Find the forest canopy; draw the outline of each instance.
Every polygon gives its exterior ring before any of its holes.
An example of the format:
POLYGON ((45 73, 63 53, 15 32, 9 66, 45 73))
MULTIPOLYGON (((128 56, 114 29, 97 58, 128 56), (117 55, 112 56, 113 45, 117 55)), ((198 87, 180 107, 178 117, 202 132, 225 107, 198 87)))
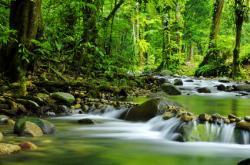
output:
POLYGON ((79 73, 87 74, 93 71, 108 74, 115 72, 159 72, 164 70, 183 75, 210 76, 224 76, 246 78, 249 72, 250 43, 249 0, 81 0, 72 0, 68 1, 62 0, 0 0, 0 35, 1 69, 5 76, 12 81, 20 80, 28 74, 50 63, 57 66, 55 72, 66 73, 70 70, 79 73))

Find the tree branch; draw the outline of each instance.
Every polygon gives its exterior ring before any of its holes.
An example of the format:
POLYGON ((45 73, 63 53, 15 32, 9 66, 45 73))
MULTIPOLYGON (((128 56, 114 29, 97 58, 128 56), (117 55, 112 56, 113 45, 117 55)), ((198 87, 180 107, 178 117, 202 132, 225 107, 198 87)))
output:
POLYGON ((126 0, 120 0, 119 3, 118 2, 110 13, 105 19, 105 21, 109 21, 116 13, 118 9, 122 6, 125 1, 126 0))

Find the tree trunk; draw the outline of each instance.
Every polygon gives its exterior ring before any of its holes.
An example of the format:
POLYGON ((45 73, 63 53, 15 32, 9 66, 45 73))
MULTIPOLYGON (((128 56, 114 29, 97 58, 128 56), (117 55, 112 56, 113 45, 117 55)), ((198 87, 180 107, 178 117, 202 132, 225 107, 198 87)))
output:
POLYGON ((89 59, 86 59, 88 55, 93 55, 95 51, 94 51, 96 46, 97 46, 98 31, 97 26, 97 16, 98 16, 101 4, 100 0, 83 0, 83 1, 85 4, 83 8, 82 7, 83 19, 83 33, 82 38, 83 50, 79 51, 74 55, 73 60, 75 66, 79 67, 83 65, 84 65, 84 60, 86 61, 89 59), (91 6, 94 5, 95 7, 91 6))
POLYGON ((236 78, 239 73, 240 69, 239 59, 240 49, 241 35, 242 29, 244 18, 244 0, 235 0, 235 15, 236 33, 236 38, 235 47, 233 53, 233 67, 232 74, 233 78, 236 78))
POLYGON ((208 51, 202 62, 199 67, 201 67, 211 62, 216 61, 216 60, 218 56, 218 51, 216 49, 216 43, 220 29, 220 22, 222 14, 222 12, 224 4, 224 0, 215 0, 213 13, 213 17, 212 22, 210 34, 209 41, 208 51))
POLYGON ((27 59, 28 54, 23 51, 28 50, 29 52, 32 48, 31 40, 39 37, 41 29, 41 0, 17 0, 15 1, 11 1, 10 10, 10 28, 16 31, 15 35, 10 36, 9 42, 5 48, 1 52, 2 70, 7 78, 11 81, 17 81, 21 79, 26 74, 25 62, 23 59, 27 59))
POLYGON ((169 18, 169 13, 165 14, 162 17, 163 34, 162 36, 164 37, 161 39, 163 39, 162 46, 162 61, 160 65, 157 69, 157 71, 159 71, 163 69, 167 68, 171 54, 171 49, 170 40, 171 42, 170 35, 169 18))
POLYGON ((189 50, 188 51, 188 55, 186 61, 187 62, 191 62, 193 58, 194 52, 194 47, 193 43, 190 43, 189 47, 188 45, 189 50))
POLYGON ((181 28, 180 24, 181 18, 181 6, 179 2, 179 1, 176 2, 175 11, 175 21, 177 26, 176 29, 176 39, 177 49, 177 53, 180 53, 181 51, 181 28))

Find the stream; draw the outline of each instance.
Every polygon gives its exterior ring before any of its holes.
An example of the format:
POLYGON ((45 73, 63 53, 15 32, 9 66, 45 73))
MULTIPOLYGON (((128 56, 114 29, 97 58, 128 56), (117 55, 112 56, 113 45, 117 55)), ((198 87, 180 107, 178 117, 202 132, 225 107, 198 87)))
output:
MULTIPOLYGON (((30 138, 29 140, 37 144, 40 148, 36 151, 28 152, 24 152, 10 156, 0 157, 0 165, 62 165, 76 164, 83 165, 158 165, 166 164, 173 165, 235 165, 242 159, 250 158, 250 133, 245 131, 241 131, 241 144, 237 144, 236 140, 233 135, 234 133, 234 125, 222 125, 218 127, 216 125, 205 123, 203 130, 205 131, 202 136, 196 134, 196 129, 201 129, 197 127, 195 122, 191 123, 193 129, 192 138, 187 142, 176 142, 172 140, 176 135, 175 130, 183 123, 177 118, 173 118, 164 121, 161 116, 157 116, 146 122, 130 122, 116 119, 125 109, 115 109, 111 107, 103 114, 80 114, 63 117, 57 117, 49 119, 56 125, 57 133, 53 136, 45 136, 41 138, 30 138), (96 124, 92 125, 82 125, 77 123, 78 119, 93 119, 96 124)), ((179 96, 171 96, 170 99, 182 105, 194 114, 207 113, 211 114, 218 113, 225 115, 232 113, 241 116, 246 116, 250 114, 250 99, 249 95, 241 95, 237 92, 228 92, 218 91, 214 85, 222 84, 215 80, 194 80, 194 82, 186 82, 184 77, 184 85, 180 87, 185 95, 179 96), (200 94, 194 89, 205 86, 211 89, 212 93, 206 94, 200 94)), ((13 142, 22 141, 22 138, 10 137, 8 140, 13 142)), ((135 101, 142 102, 148 98, 135 98, 135 101)), ((233 85, 233 83, 228 83, 225 85, 233 85)))

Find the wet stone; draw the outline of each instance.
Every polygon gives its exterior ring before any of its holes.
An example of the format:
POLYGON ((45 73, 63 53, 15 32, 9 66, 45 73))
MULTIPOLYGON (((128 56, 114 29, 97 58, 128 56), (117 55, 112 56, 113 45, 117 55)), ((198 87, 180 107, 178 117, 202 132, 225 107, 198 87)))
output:
POLYGON ((250 116, 245 116, 244 119, 245 121, 250 122, 250 116))

